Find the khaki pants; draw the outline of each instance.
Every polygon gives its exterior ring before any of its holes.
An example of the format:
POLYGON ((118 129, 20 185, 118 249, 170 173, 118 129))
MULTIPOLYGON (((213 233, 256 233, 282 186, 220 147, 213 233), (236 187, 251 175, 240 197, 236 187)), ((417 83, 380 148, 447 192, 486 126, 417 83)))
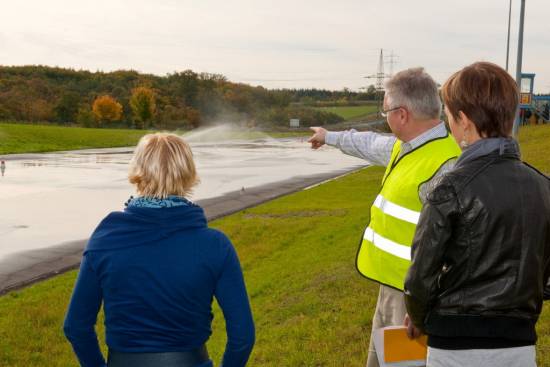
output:
POLYGON ((379 365, 373 341, 373 331, 376 329, 388 326, 393 326, 402 325, 406 314, 406 309, 404 301, 404 294, 400 291, 384 285, 380 285, 379 295, 376 308, 373 319, 367 364, 367 367, 379 367, 379 365))

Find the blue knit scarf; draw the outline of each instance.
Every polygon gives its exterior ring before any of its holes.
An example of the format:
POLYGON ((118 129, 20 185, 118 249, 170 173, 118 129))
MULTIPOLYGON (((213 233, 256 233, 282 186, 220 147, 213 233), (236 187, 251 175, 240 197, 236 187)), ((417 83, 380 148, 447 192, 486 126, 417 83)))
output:
POLYGON ((182 197, 176 196, 171 195, 164 199, 155 198, 149 197, 135 197, 131 196, 124 206, 130 207, 153 208, 168 208, 182 206, 194 205, 193 203, 186 199, 182 197))

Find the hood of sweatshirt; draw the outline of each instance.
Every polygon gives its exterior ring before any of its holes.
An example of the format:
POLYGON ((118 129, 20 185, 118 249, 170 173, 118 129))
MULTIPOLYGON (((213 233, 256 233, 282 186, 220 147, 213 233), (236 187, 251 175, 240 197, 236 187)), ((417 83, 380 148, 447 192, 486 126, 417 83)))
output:
POLYGON ((84 252, 107 250, 113 250, 149 244, 154 245, 159 241, 170 237, 178 232, 207 228, 207 221, 203 209, 195 204, 188 205, 165 208, 150 208, 129 206, 122 211, 113 212, 103 219, 93 233, 84 252))

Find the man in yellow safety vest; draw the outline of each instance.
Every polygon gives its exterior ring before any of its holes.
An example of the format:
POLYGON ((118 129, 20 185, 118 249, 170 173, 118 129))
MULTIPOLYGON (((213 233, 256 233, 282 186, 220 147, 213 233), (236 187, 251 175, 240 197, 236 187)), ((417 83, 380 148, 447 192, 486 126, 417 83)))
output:
MULTIPOLYGON (((314 150, 325 144, 339 148, 344 153, 365 159, 371 164, 386 167, 381 189, 370 210, 370 222, 364 232, 356 261, 358 271, 364 276, 379 283, 380 290, 371 330, 388 326, 404 324, 406 313, 403 292, 405 276, 411 262, 411 245, 422 206, 427 194, 445 173, 452 169, 460 151, 455 141, 449 134, 444 123, 440 120, 442 106, 436 82, 421 68, 414 68, 399 72, 387 82, 382 115, 386 118, 393 135, 357 131, 331 132, 319 127, 313 127, 314 134, 309 140, 314 150)), ((379 366, 371 335, 367 367, 379 366)))

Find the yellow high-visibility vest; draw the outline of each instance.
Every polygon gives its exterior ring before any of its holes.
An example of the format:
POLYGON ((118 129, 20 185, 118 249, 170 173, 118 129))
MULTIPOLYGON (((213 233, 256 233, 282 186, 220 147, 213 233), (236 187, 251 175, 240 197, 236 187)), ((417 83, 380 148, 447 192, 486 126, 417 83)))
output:
POLYGON ((460 150, 453 137, 447 134, 448 136, 432 140, 409 152, 399 157, 401 143, 398 139, 393 147, 390 163, 387 167, 382 182, 382 187, 371 208, 370 222, 364 233, 362 241, 357 255, 356 263, 358 271, 366 277, 399 290, 403 290, 405 277, 411 262, 411 246, 422 207, 419 195, 420 186, 430 180, 444 163, 460 155, 460 150))

